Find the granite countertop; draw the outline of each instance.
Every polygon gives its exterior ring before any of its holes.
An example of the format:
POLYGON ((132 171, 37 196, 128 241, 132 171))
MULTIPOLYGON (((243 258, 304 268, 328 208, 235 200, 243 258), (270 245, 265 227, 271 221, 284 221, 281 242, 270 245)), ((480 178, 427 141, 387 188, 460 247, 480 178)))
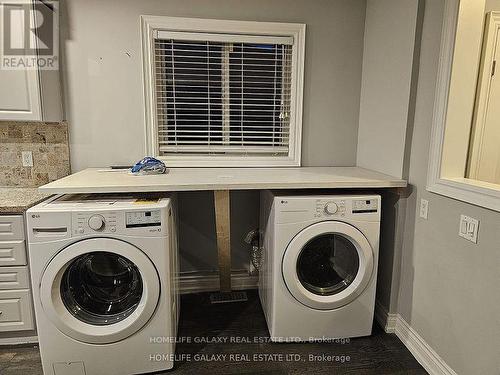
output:
POLYGON ((22 213, 31 207, 51 196, 51 194, 44 193, 40 193, 37 188, 6 187, 0 187, 0 214, 11 214, 22 213))

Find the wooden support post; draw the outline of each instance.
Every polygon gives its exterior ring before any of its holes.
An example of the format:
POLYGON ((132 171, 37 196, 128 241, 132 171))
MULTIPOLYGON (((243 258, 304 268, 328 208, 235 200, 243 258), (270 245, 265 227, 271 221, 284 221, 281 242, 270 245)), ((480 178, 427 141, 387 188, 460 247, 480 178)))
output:
POLYGON ((230 231, 230 192, 227 190, 222 190, 220 191, 214 191, 215 218, 216 222, 217 247, 218 253, 219 278, 220 282, 220 292, 231 292, 231 264, 230 231))

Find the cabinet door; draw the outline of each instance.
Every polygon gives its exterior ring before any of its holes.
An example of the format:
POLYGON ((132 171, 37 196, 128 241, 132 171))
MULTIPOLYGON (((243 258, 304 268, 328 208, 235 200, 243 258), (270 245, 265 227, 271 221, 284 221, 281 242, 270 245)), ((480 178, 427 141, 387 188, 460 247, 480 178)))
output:
POLYGON ((0 241, 0 266, 13 266, 26 265, 27 263, 25 244, 24 240, 19 240, 15 241, 0 241))
POLYGON ((4 290, 0 291, 0 332, 28 330, 34 329, 34 321, 32 311, 31 295, 28 289, 22 290, 4 290))
POLYGON ((27 266, 21 266, 19 267, 0 267, 0 290, 7 290, 26 289, 30 289, 29 275, 29 271, 27 266))
MULTIPOLYGON (((0 120, 41 120, 41 103, 39 85, 39 74, 37 69, 9 70, 2 68, 0 71, 0 120)), ((19 11, 11 12, 11 32, 18 35, 24 33, 24 23, 21 5, 11 4, 8 5, 4 4, 3 7, 19 8, 19 11)), ((36 37, 32 35, 33 40, 36 37)))

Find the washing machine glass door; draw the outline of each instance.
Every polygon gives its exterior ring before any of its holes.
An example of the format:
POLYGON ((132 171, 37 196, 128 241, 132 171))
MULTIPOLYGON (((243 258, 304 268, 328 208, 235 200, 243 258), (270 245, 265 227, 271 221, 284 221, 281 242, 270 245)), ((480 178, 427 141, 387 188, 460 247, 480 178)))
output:
POLYGON ((365 237, 357 228, 342 222, 328 221, 311 225, 295 236, 288 246, 283 257, 282 270, 286 285, 290 292, 298 301, 311 308, 326 310, 334 309, 348 304, 361 294, 366 287, 371 277, 373 270, 373 250, 365 237))
POLYGON ((143 327, 151 317, 155 310, 159 299, 160 283, 155 267, 146 255, 136 247, 121 240, 105 238, 94 238, 77 242, 61 250, 49 263, 43 274, 40 285, 40 296, 42 305, 47 315, 60 331, 77 340, 90 343, 101 344, 119 341, 131 335, 143 327))

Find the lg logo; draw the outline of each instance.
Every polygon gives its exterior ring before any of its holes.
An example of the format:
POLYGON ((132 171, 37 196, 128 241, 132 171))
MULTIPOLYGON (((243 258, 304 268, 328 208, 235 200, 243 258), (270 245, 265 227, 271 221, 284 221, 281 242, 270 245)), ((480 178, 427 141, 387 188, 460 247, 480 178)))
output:
POLYGON ((31 218, 35 219, 39 219, 40 217, 40 215, 38 214, 33 214, 32 213, 31 218))

